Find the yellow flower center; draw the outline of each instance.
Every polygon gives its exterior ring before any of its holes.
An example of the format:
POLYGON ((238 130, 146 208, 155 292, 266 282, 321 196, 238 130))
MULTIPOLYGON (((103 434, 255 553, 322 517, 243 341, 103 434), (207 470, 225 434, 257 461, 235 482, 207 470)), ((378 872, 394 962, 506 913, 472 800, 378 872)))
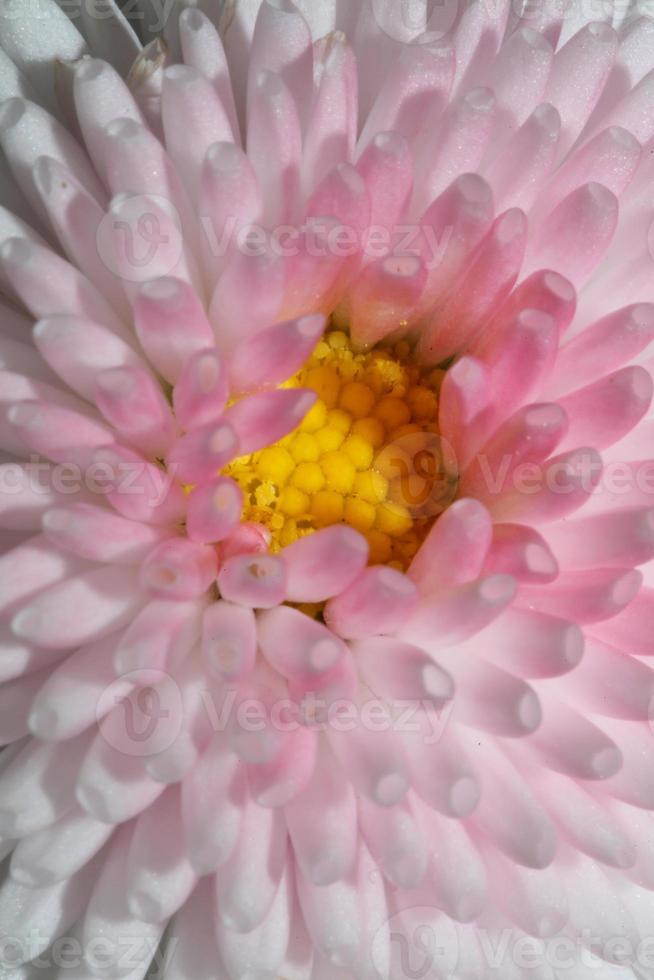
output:
POLYGON ((318 529, 343 521, 362 533, 370 544, 370 562, 406 570, 436 515, 450 503, 456 491, 456 478, 445 470, 438 430, 438 397, 444 371, 423 368, 414 360, 412 349, 407 341, 361 353, 354 350, 346 332, 334 330, 326 334, 302 369, 285 386, 311 388, 319 397, 298 428, 276 444, 232 462, 225 472, 238 482, 244 493, 243 519, 264 524, 272 534, 271 550, 275 551, 318 529))

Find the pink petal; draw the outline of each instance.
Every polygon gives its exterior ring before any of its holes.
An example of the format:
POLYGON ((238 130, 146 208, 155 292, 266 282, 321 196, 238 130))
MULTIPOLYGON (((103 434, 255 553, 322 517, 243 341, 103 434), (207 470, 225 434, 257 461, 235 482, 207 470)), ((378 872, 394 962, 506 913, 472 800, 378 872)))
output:
POLYGON ((251 163, 245 153, 233 142, 217 142, 210 147, 205 155, 199 180, 199 211, 203 218, 203 243, 209 281, 215 285, 228 260, 236 254, 236 249, 242 246, 249 228, 261 221, 263 206, 261 191, 251 163))
POLYGON ((207 424, 192 430, 178 440, 169 454, 167 461, 169 473, 178 481, 188 484, 205 483, 213 479, 226 464, 237 455, 241 447, 233 427, 227 420, 220 419, 216 422, 207 424))
POLYGON ((503 573, 511 575, 519 581, 533 583, 548 583, 554 581, 559 572, 558 562, 547 541, 533 529, 521 524, 496 524, 493 533, 493 540, 484 569, 485 573, 503 573))
POLYGON ((271 228, 292 223, 297 215, 301 153, 301 132, 297 104, 282 76, 273 71, 261 70, 255 75, 249 93, 247 142, 248 154, 258 179, 263 199, 263 214, 265 225, 271 228))
POLYGON ((283 302, 285 272, 284 263, 277 249, 273 250, 268 240, 260 235, 250 244, 246 243, 234 253, 227 263, 211 299, 210 318, 213 325, 219 350, 227 355, 247 336, 253 336, 276 321, 283 302))
POLYGON ((221 600, 208 608, 204 614, 202 633, 202 652, 209 670, 218 677, 229 682, 239 681, 248 675, 255 666, 257 651, 257 623, 254 613, 250 608, 221 600))
POLYGON ((173 403, 176 419, 180 426, 187 430, 218 421, 228 401, 229 387, 226 367, 216 349, 208 348, 191 356, 184 365, 173 391, 173 403))
POLYGON ((99 371, 110 368, 142 366, 142 362, 131 346, 113 332, 92 321, 70 316, 53 316, 38 322, 33 331, 34 340, 41 355, 63 381, 85 398, 91 401, 95 390, 95 381, 99 371))
POLYGON ((218 915, 221 923, 227 928, 240 933, 248 932, 260 924, 271 906, 283 872, 286 852, 286 829, 280 812, 262 807, 248 799, 244 809, 240 835, 235 849, 215 880, 218 899, 218 915))
POLYGON ((89 319, 107 328, 124 339, 127 335, 127 329, 104 298, 78 270, 44 246, 32 243, 23 238, 11 238, 0 249, 0 264, 20 299, 36 319, 58 315, 64 315, 89 319))
POLYGON ((584 654, 585 639, 581 629, 573 622, 534 611, 514 607, 506 612, 485 630, 483 656, 502 668, 520 677, 529 678, 551 677, 567 673, 579 664, 584 654))
POLYGON ((163 542, 155 548, 141 566, 140 583, 143 589, 158 597, 167 597, 180 600, 196 598, 204 593, 215 579, 218 566, 215 550, 208 546, 179 538, 163 542))
POLYGON ((276 442, 294 429, 302 420, 316 400, 315 392, 309 389, 289 388, 256 394, 245 397, 233 404, 225 414, 225 423, 232 426, 238 440, 239 449, 242 454, 249 454, 276 442))
POLYGON ((225 559, 218 574, 218 588, 223 599, 255 608, 266 609, 277 605, 283 601, 287 592, 287 570, 282 560, 276 556, 264 554, 239 554, 225 559))
POLYGON ((597 568, 590 570, 573 571, 562 574, 546 591, 536 587, 522 586, 520 593, 520 604, 528 603, 530 609, 570 619, 582 624, 596 622, 609 619, 623 610, 636 597, 642 582, 642 574, 634 569, 606 568, 597 568))
POLYGON ((416 584, 423 595, 437 590, 471 581, 478 577, 483 567, 491 544, 492 526, 490 516, 485 508, 474 499, 463 499, 455 502, 433 526, 409 567, 408 575, 416 584))
POLYGON ((209 147, 220 141, 232 141, 234 136, 229 118, 211 82, 197 69, 183 65, 173 65, 164 71, 161 103, 162 119, 167 150, 192 199, 197 202, 200 188, 200 179, 204 160, 209 147), (184 119, 184 127, 179 126, 179 119, 184 119))
POLYGON ((254 800, 263 807, 278 808, 286 805, 303 791, 311 779, 315 767, 318 735, 304 727, 298 725, 293 731, 289 732, 278 755, 271 762, 254 763, 247 766, 248 786, 254 800))
POLYGON ((286 598, 292 602, 308 602, 323 601, 346 590, 362 571, 367 561, 367 544, 359 534, 347 526, 335 525, 302 538, 283 549, 282 556, 287 573, 286 598))
POLYGON ((147 355, 159 372, 171 383, 176 383, 188 358, 193 354, 214 344, 213 332, 197 297, 186 283, 169 277, 142 286, 134 305, 135 328, 140 341, 147 355))
POLYGON ((158 798, 138 819, 130 845, 126 889, 127 903, 132 914, 142 922, 164 922, 185 903, 194 888, 197 879, 184 852, 183 840, 177 831, 181 817, 179 791, 173 786, 158 798))
POLYGON ((285 814, 296 859, 304 878, 320 886, 325 886, 348 876, 354 864, 357 839, 356 799, 351 785, 343 778, 329 750, 324 744, 320 750, 316 768, 309 784, 302 793, 287 804, 285 814))
POLYGON ((254 336, 246 339, 236 347, 229 361, 229 377, 233 391, 238 393, 253 392, 263 388, 275 387, 295 374, 310 356, 324 329, 326 320, 323 316, 316 315, 303 317, 275 325, 261 331, 254 336))
MULTIPOLYGON (((53 671, 39 692, 32 706, 29 718, 30 728, 38 738, 46 740, 66 741, 80 734, 95 725, 102 716, 102 697, 109 688, 113 696, 120 698, 130 693, 134 684, 133 679, 125 678, 117 680, 113 657, 120 636, 119 632, 81 648, 62 661, 53 671)), ((113 703, 106 708, 114 707, 113 703)))
POLYGON ((244 809, 246 788, 245 779, 245 767, 235 754, 229 751, 221 738, 217 736, 185 776, 182 783, 182 824, 187 852, 192 865, 199 875, 208 874, 226 863, 237 843, 244 809))
POLYGON ((348 652, 344 643, 323 625, 300 611, 284 605, 260 614, 258 618, 258 641, 262 652, 268 662, 277 672, 290 679, 309 683, 319 676, 331 670, 348 652))
POLYGON ((73 176, 69 169, 50 156, 41 156, 34 167, 34 181, 38 192, 66 256, 109 301, 116 312, 124 321, 129 319, 129 310, 123 287, 111 268, 107 266, 98 250, 97 238, 98 230, 105 217, 105 213, 87 187, 73 176))
POLYGON ((497 218, 486 238, 470 268, 455 284, 439 310, 433 329, 424 333, 420 342, 420 354, 429 363, 438 363, 452 354, 480 329, 483 318, 487 316, 507 297, 517 278, 525 251, 527 226, 524 214, 517 209, 512 209, 497 218))
POLYGON ((174 468, 170 473, 149 462, 130 450, 117 446, 96 450, 87 478, 95 492, 103 494, 116 511, 129 519, 160 525, 178 522, 183 517, 186 507, 186 498, 180 486, 174 482, 177 472, 174 468))
POLYGON ((578 286, 585 282, 604 256, 613 238, 618 223, 618 202, 614 194, 599 183, 591 182, 575 190, 554 209, 541 224, 537 234, 533 236, 527 260, 527 269, 539 268, 545 266, 566 275, 578 286))
POLYGON ((437 710, 454 696, 454 686, 451 676, 422 649, 389 637, 378 637, 357 641, 352 647, 357 664, 368 686, 391 703, 410 702, 420 703, 423 708, 433 705, 437 710))
POLYGON ((378 226, 387 231, 390 237, 395 233, 396 227, 403 217, 413 191, 413 162, 408 143, 401 135, 394 132, 380 132, 372 140, 358 160, 357 169, 365 181, 371 205, 370 218, 370 226, 378 226))
POLYGON ((193 490, 189 500, 187 515, 187 534, 192 541, 204 544, 213 543, 225 540, 238 525, 243 506, 243 494, 239 486, 228 477, 220 477, 215 480, 193 490))
POLYGON ((427 33, 405 48, 395 62, 391 64, 362 130, 360 145, 365 146, 376 133, 391 131, 398 132, 408 140, 420 135, 424 118, 436 118, 443 107, 448 96, 454 73, 454 53, 447 41, 436 34, 427 33))
POLYGON ((605 375, 622 364, 638 356, 654 338, 654 308, 652 304, 641 303, 629 306, 609 314, 585 329, 562 347, 557 357, 556 370, 548 383, 548 391, 558 394, 574 390, 605 375))
POLYGON ((417 604, 417 589, 408 578, 394 569, 383 566, 376 566, 364 570, 352 583, 337 596, 329 600, 324 610, 325 621, 334 632, 347 639, 353 639, 393 632, 405 621, 417 604))
POLYGON ((406 623, 398 632, 403 639, 419 644, 432 644, 436 641, 459 642, 478 632, 494 620, 513 600, 516 590, 516 582, 510 575, 492 575, 442 593, 437 597, 425 599, 406 623))
POLYGON ((12 628, 16 635, 37 645, 55 649, 63 649, 80 645, 102 638, 128 622, 143 601, 135 576, 125 569, 110 566, 85 573, 53 586, 38 595, 20 609, 12 620, 12 628))
POLYGON ((357 68, 354 54, 344 35, 335 32, 316 43, 314 50, 314 58, 320 69, 319 80, 307 126, 303 149, 302 176, 303 189, 307 197, 332 169, 343 161, 352 162, 356 140, 358 117, 358 101, 357 68))
POLYGON ((560 404, 569 416, 571 424, 564 444, 569 446, 589 443, 601 449, 611 445, 632 430, 647 412, 651 403, 654 386, 650 373, 642 367, 634 366, 617 371, 586 387, 576 391, 561 400, 560 404))
POLYGON ((115 428, 121 439, 153 459, 167 454, 174 438, 176 429, 173 417, 159 385, 154 382, 149 372, 139 367, 119 367, 101 371, 96 380, 95 401, 104 418, 115 428))
POLYGON ((351 289, 350 298, 352 322, 351 327, 353 339, 357 345, 367 347, 372 345, 394 331, 402 327, 418 303, 427 281, 427 271, 421 259, 415 256, 390 256, 370 263, 361 273, 351 289))
POLYGON ((49 507, 43 517, 43 528, 48 538, 62 549, 87 560, 130 565, 138 564, 159 543, 172 535, 170 531, 129 520, 103 508, 85 503, 65 504, 63 498, 60 506, 49 507))
POLYGON ((180 14, 179 21, 180 39, 184 63, 195 68, 210 79, 229 118, 235 140, 239 141, 239 128, 235 110, 233 93, 225 51, 219 33, 205 14, 197 8, 186 8, 180 14))
POLYGON ((129 679, 130 674, 138 670, 138 683, 145 684, 150 673, 152 683, 157 683, 163 671, 176 672, 200 639, 201 619, 205 604, 197 601, 179 601, 175 598, 154 598, 141 609, 115 644, 111 659, 115 673, 129 679))

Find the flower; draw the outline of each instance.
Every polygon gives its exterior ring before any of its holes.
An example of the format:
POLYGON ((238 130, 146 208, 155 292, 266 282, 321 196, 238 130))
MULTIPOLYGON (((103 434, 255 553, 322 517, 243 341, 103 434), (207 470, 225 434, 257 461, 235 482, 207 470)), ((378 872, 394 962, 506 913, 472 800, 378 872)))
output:
POLYGON ((621 979, 651 972, 653 759, 651 722, 654 519, 650 434, 652 306, 652 20, 616 3, 591 13, 558 5, 456 4, 267 0, 172 12, 164 27, 147 4, 138 7, 145 48, 114 3, 72 10, 45 0, 29 16, 7 3, 0 10, 0 145, 3 151, 0 220, 1 339, 0 601, 0 856, 7 858, 0 893, 2 975, 28 978, 45 966, 69 976, 308 980, 576 976, 621 979))

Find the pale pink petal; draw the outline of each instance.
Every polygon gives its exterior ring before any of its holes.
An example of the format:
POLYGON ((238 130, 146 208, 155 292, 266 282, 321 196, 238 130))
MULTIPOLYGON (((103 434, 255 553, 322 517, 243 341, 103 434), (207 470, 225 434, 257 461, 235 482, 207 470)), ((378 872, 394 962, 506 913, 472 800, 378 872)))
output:
POLYGON ((229 360, 229 376, 232 390, 239 393, 254 392, 263 388, 275 387, 298 371, 312 352, 324 329, 325 319, 320 316, 308 316, 271 326, 246 339, 236 347, 229 360))
POLYGON ((101 371, 97 376, 95 388, 95 402, 102 415, 116 431, 121 440, 152 458, 165 456, 169 450, 176 434, 176 426, 166 399, 148 371, 139 367, 117 367, 101 371))
POLYGON ((176 65, 164 70, 161 105, 163 125, 167 148, 192 200, 198 201, 203 163, 209 147, 218 142, 233 140, 233 133, 229 118, 212 84, 202 73, 191 67, 176 65), (177 124, 180 118, 184 118, 185 124, 182 130, 177 124))
POLYGON ((286 595, 290 601, 301 602, 323 601, 347 589, 365 566, 367 559, 367 545, 363 538, 349 527, 336 526, 324 529, 309 537, 301 538, 284 549, 282 554, 287 573, 286 595))
POLYGON ((229 388, 226 366, 215 349, 208 348, 200 351, 188 358, 176 383, 173 392, 173 404, 176 420, 185 429, 196 428, 219 419, 228 400, 229 388))
POLYGON ((227 928, 239 933, 247 933, 261 924, 272 905, 283 874, 286 855, 286 830, 280 811, 264 808, 251 800, 247 800, 244 806, 239 838, 235 849, 216 877, 219 922, 227 928))
POLYGON ((141 366, 142 362, 135 350, 121 338, 100 324, 70 316, 54 316, 38 321, 32 334, 37 347, 43 358, 64 382, 88 400, 92 399, 95 388, 95 382, 99 371, 112 368, 141 366))
POLYGON ((141 566, 140 579, 140 586, 156 597, 182 600, 196 598, 204 594, 216 577, 218 567, 216 553, 211 547, 179 538, 163 542, 151 552, 141 566))
POLYGON ((417 590, 410 580, 396 570, 382 566, 374 566, 363 571, 349 586, 325 605, 324 615, 325 621, 334 632, 347 639, 352 639, 394 632, 410 614, 417 603, 417 590))
POLYGON ((239 140, 239 130, 234 103, 234 99, 225 52, 219 33, 203 12, 195 8, 187 8, 181 12, 179 21, 180 39, 184 62, 199 71, 210 79, 229 118, 235 140, 239 140))
POLYGON ((314 97, 303 146, 302 177, 303 190, 307 196, 333 168, 343 161, 352 162, 356 140, 358 96, 356 59, 344 33, 334 32, 320 40, 314 47, 314 70, 319 72, 319 80, 314 97))
POLYGON ((222 418, 214 422, 205 424, 188 432, 175 443, 167 459, 169 473, 173 474, 176 480, 186 484, 205 483, 215 478, 219 472, 238 452, 240 447, 236 432, 229 422, 222 418))
POLYGON ((245 801, 246 788, 244 764, 229 750, 218 735, 209 745, 196 763, 185 776, 182 783, 182 806, 184 838, 189 859, 199 876, 207 874, 224 865, 235 848, 239 835, 245 801))
POLYGON ((112 826, 96 820, 76 806, 55 823, 20 841, 11 858, 11 876, 22 885, 31 888, 43 888, 69 878, 86 865, 105 844, 113 832, 112 826))
POLYGON ((80 645, 102 638, 128 622, 144 600, 134 573, 119 567, 108 567, 87 572, 46 589, 21 608, 12 619, 12 628, 18 636, 38 645, 56 649, 63 649, 80 645))
POLYGON ((229 681, 240 680, 249 674, 255 665, 257 650, 257 622, 251 609, 221 600, 208 608, 203 618, 202 641, 202 650, 209 670, 216 675, 229 681))
POLYGON ((179 792, 173 787, 162 794, 149 809, 140 815, 135 827, 127 860, 128 868, 126 895, 129 909, 136 918, 148 922, 164 922, 186 902, 194 887, 197 879, 184 853, 182 837, 176 833, 181 815, 179 792))
POLYGON ((283 605, 259 614, 257 621, 257 637, 262 652, 271 666, 283 676, 299 682, 309 682, 317 676, 329 671, 347 654, 347 646, 327 628, 298 610, 283 605))
POLYGON ((255 394, 244 398, 234 403, 225 414, 226 423, 232 426, 238 440, 240 453, 249 454, 277 441, 294 429, 302 420, 316 400, 315 392, 300 388, 293 388, 255 394))
POLYGON ((166 278, 143 286, 135 302, 134 312, 136 332, 146 353, 156 367, 171 384, 178 381, 187 357, 214 344, 214 338, 211 328, 197 297, 185 283, 172 278, 166 278))
POLYGON ((287 804, 285 814, 296 858, 304 876, 316 885, 325 886, 348 876, 354 864, 356 852, 357 828, 356 799, 351 785, 342 778, 334 759, 324 744, 321 748, 313 777, 303 793, 287 804))
POLYGON ((204 605, 202 601, 180 601, 176 598, 154 598, 141 609, 114 645, 111 659, 115 673, 128 679, 131 672, 138 671, 139 682, 144 683, 151 672, 153 683, 158 680, 161 671, 176 670, 186 658, 199 639, 204 605))
POLYGON ((127 964, 116 948, 110 952, 108 958, 113 976, 126 976, 132 974, 139 965, 149 961, 163 931, 162 923, 147 923, 134 917, 129 909, 125 893, 129 874, 128 859, 130 845, 134 831, 133 825, 129 824, 118 829, 111 843, 111 847, 91 894, 82 919, 82 944, 85 951, 84 964, 88 972, 93 972, 93 966, 97 970, 98 962, 97 953, 94 949, 93 939, 116 929, 122 942, 130 944, 133 951, 127 964))
POLYGON ((283 78, 274 71, 262 70, 254 74, 249 96, 247 142, 249 156, 258 179, 263 201, 263 215, 265 226, 272 228, 292 222, 297 217, 301 155, 301 130, 297 104, 283 78))
MULTIPOLYGON (((124 697, 133 689, 134 681, 128 677, 117 680, 113 657, 120 634, 116 633, 75 651, 53 670, 32 704, 29 716, 29 725, 34 734, 43 740, 64 741, 79 735, 100 720, 103 714, 102 696, 108 688, 116 698, 124 697)), ((106 705, 106 711, 114 705, 106 705)))
POLYGON ((280 603, 287 593, 287 575, 286 566, 280 558, 272 555, 246 553, 235 555, 226 559, 219 570, 218 579, 218 586, 221 596, 229 601, 260 609, 272 608, 280 603))

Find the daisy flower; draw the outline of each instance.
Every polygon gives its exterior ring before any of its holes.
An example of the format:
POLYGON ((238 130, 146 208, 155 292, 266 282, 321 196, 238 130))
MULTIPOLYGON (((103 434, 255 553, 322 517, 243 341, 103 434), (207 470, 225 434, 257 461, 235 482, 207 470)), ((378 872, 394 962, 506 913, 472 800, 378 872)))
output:
POLYGON ((122 980, 426 980, 626 980, 654 975, 653 656, 654 466, 652 451, 654 24, 643 5, 379 0, 234 0, 174 3, 0 2, 0 791, 0 977, 122 980))

